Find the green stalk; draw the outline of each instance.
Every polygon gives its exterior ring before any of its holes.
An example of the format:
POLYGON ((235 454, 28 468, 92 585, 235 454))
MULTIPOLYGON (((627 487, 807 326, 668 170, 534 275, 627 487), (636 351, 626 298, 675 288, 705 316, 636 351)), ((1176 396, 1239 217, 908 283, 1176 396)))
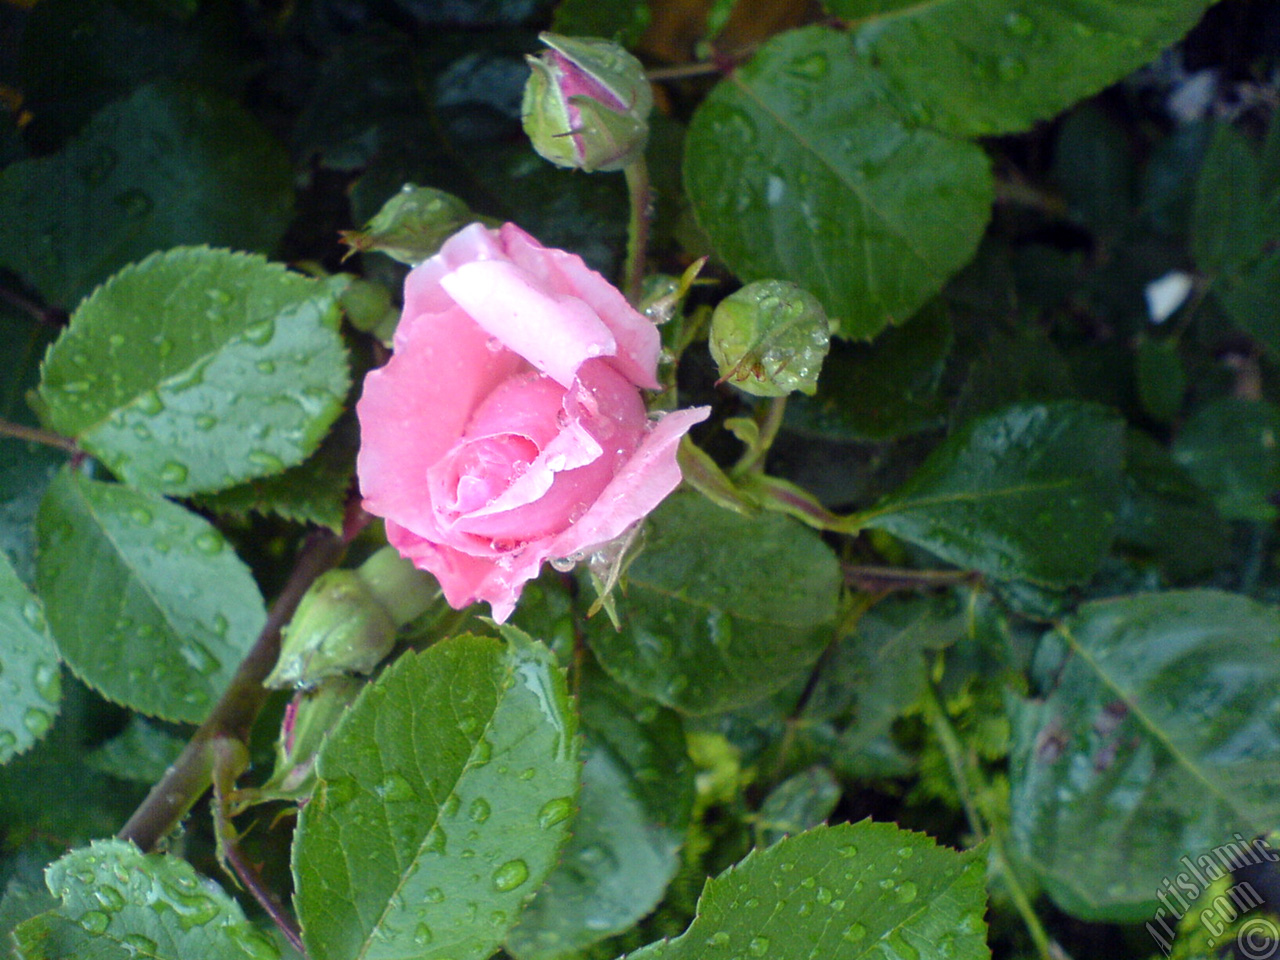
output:
POLYGON ((624 271, 623 291, 627 299, 634 307, 638 307, 641 301, 649 232, 652 195, 648 169, 645 157, 641 156, 624 168, 630 203, 627 256, 624 271))

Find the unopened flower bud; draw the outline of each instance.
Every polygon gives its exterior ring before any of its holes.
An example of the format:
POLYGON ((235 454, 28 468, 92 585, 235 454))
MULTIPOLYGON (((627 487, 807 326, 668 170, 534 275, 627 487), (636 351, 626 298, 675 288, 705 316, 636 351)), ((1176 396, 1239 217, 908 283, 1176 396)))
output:
POLYGON ((392 650, 398 629, 423 612, 440 593, 434 578, 400 557, 393 548, 387 546, 371 557, 359 570, 332 570, 319 577, 305 594, 283 635, 281 652, 276 666, 264 682, 267 687, 311 686, 327 678, 347 674, 369 672, 392 650))
POLYGON ((720 302, 713 313, 709 343, 722 379, 750 394, 769 397, 784 396, 795 390, 811 395, 815 392, 818 374, 829 347, 830 323, 821 305, 814 296, 795 284, 776 280, 765 280, 749 284, 720 302))
POLYGON ((588 171, 615 171, 626 167, 643 152, 648 136, 648 116, 652 107, 652 91, 640 62, 615 43, 597 39, 567 37, 545 32, 539 36, 551 49, 538 57, 528 57, 532 72, 525 88, 522 110, 523 125, 537 152, 555 165, 588 171))

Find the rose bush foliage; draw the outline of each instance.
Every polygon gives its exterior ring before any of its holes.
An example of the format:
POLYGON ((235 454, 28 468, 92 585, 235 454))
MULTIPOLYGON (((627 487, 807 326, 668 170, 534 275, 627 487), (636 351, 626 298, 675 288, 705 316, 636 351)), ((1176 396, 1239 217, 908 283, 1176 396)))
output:
POLYGON ((413 269, 406 282, 404 310, 388 365, 368 375, 358 410, 363 435, 357 470, 367 510, 386 519, 388 540, 406 557, 436 576, 453 607, 486 600, 499 622, 509 617, 522 587, 548 559, 582 556, 613 540, 653 509, 681 481, 675 453, 681 436, 709 414, 706 408, 677 411, 651 421, 640 390, 657 388, 656 370, 660 344, 657 329, 578 256, 544 247, 514 224, 493 231, 475 223, 452 237, 435 256, 413 269))

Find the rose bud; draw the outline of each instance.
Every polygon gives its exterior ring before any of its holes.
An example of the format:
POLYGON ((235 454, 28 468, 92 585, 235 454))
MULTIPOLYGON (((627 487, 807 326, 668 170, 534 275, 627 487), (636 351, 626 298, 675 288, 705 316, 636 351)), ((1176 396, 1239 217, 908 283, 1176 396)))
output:
POLYGON ((438 585, 388 546, 374 554, 358 569, 331 570, 320 576, 307 591, 283 634, 281 652, 272 672, 263 683, 272 688, 311 686, 329 677, 370 671, 388 654, 395 642, 398 629, 423 612, 439 594, 438 585))
POLYGON ((551 49, 538 57, 527 57, 533 71, 525 87, 522 109, 523 126, 537 152, 555 165, 588 171, 615 171, 625 168, 643 152, 648 136, 648 116, 652 107, 652 91, 639 61, 617 44, 601 40, 566 37, 544 32, 539 36, 551 49))
POLYGON ((713 313, 708 344, 722 379, 752 395, 771 397, 784 396, 796 390, 811 395, 815 392, 818 374, 829 347, 830 323, 820 303, 814 296, 795 284, 776 279, 750 283, 720 302, 713 313))
POLYGON ((438 254, 409 273, 391 361, 367 375, 357 409, 363 437, 356 467, 366 510, 385 519, 389 544, 438 579, 447 601, 456 608, 486 600, 498 622, 507 620, 525 583, 537 575, 544 561, 586 556, 618 537, 657 506, 681 481, 676 455, 681 436, 709 414, 708 408, 674 411, 657 420, 649 419, 640 390, 658 388, 659 331, 611 285, 573 254, 544 247, 513 224, 493 231, 474 223, 447 241, 438 254))

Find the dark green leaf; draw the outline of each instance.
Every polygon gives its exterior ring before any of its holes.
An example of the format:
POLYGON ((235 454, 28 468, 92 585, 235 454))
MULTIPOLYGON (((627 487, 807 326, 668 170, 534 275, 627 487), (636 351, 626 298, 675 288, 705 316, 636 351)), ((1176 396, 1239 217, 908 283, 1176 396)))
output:
POLYGON ((973 363, 958 399, 950 413, 953 430, 980 414, 991 412, 1016 401, 1047 401, 1069 399, 1077 396, 1070 368, 1060 352, 1038 328, 1018 330, 1017 335, 995 334, 983 352, 973 363))
POLYGON ((168 84, 142 87, 128 99, 105 107, 76 139, 55 155, 13 164, 0 173, 0 217, 10 234, 0 251, 0 263, 15 270, 38 289, 48 302, 70 308, 116 270, 157 250, 196 242, 269 252, 291 218, 292 172, 282 149, 250 115, 220 94, 168 84))
POLYGON ((629 566, 625 596, 617 602, 623 629, 618 633, 602 616, 588 622, 588 640, 604 668, 627 686, 687 713, 711 713, 750 703, 774 691, 807 669, 831 640, 841 573, 834 554, 814 532, 775 512, 749 518, 721 509, 698 494, 676 493, 650 515, 645 551, 629 566))
POLYGON ((24 752, 47 733, 59 709, 61 698, 61 678, 57 650, 49 634, 41 604, 20 581, 4 554, 0 550, 0 763, 6 763, 17 754, 24 752))
POLYGON ((813 398, 791 397, 786 410, 787 429, 835 440, 885 440, 938 425, 945 411, 945 402, 937 393, 945 360, 952 344, 952 326, 945 310, 940 307, 927 307, 901 327, 886 330, 870 344, 834 340, 813 398))
MULTIPOLYGON (((1275 308, 1276 303, 1280 301, 1280 251, 1272 251, 1229 277, 1221 279, 1214 288, 1215 295, 1232 321, 1252 337, 1274 357, 1280 356, 1280 325, 1275 308)), ((1280 242, 1280 234, 1276 234, 1272 242, 1280 242)))
POLYGON ((1177 436, 1173 449, 1174 458, 1213 498, 1221 515, 1230 520, 1270 521, 1277 516, 1277 509, 1270 499, 1280 488, 1280 409, 1267 401, 1252 401, 1234 397, 1223 397, 1208 404, 1194 413, 1177 436))
POLYGON ((1135 167, 1133 154, 1124 129, 1106 113, 1092 104, 1087 104, 1067 116, 1060 129, 1055 151, 1053 173, 1062 190, 1070 212, 1096 231, 1106 234, 1117 233, 1133 213, 1135 167))
POLYGON ((1280 614, 1240 596, 1210 590, 1129 596, 1085 605, 1053 634, 1069 654, 1047 699, 1016 704, 1011 774, 1012 838, 1021 855, 1036 869, 1046 890, 1064 910, 1091 920, 1134 921, 1150 918, 1164 877, 1175 878, 1186 869, 1179 857, 1200 861, 1240 832, 1250 837, 1271 827, 1280 815, 1280 736, 1275 723, 1280 670, 1280 614))
POLYGON ((302 810, 294 850, 296 902, 308 950, 315 960, 369 957, 484 959, 494 951, 518 918, 520 909, 552 870, 572 817, 579 776, 576 723, 561 674, 546 649, 509 630, 510 642, 467 636, 442 641, 421 654, 405 654, 362 694, 327 740, 317 760, 316 792, 302 810))
MULTIPOLYGON (((983 136, 1020 131, 1105 88, 1149 61, 1192 28, 1210 5, 1210 0, 1081 0, 1068 4, 1012 4, 1005 0, 935 0, 927 3, 889 4, 885 15, 865 17, 853 37, 858 54, 876 63, 893 92, 919 122, 961 136, 983 136)), ((842 15, 845 0, 829 0, 828 7, 842 15)), ((865 0, 854 0, 853 16, 866 10, 865 0)))
POLYGON ((111 699, 147 714, 178 721, 199 722, 220 694, 255 639, 265 619, 264 605, 252 576, 219 533, 202 518, 162 498, 64 471, 52 482, 37 519, 39 550, 37 585, 58 650, 76 674, 111 699))
POLYGON ((633 47, 640 41, 652 18, 649 0, 561 0, 556 7, 551 29, 555 33, 572 36, 597 37, 616 41, 627 47, 633 47))
POLYGON ((256 477, 280 473, 312 453, 341 409, 348 382, 345 350, 338 332, 337 284, 311 280, 256 256, 199 248, 182 248, 154 256, 117 274, 77 308, 70 325, 46 356, 40 390, 54 428, 77 439, 129 484, 171 495, 216 490, 256 477))
POLYGON ((1230 533, 1211 498, 1173 459, 1166 449, 1145 434, 1130 430, 1127 436, 1126 449, 1125 491, 1118 514, 1116 536, 1117 543, 1158 564, 1171 582, 1181 583, 1211 572, 1226 561, 1229 553, 1230 533))
POLYGON ((1110 542, 1120 490, 1123 455, 1123 424, 1100 406, 1063 401, 1049 404, 1019 403, 975 419, 945 441, 908 482, 863 516, 864 525, 885 530, 920 546, 950 562, 1001 579, 1024 580, 1047 586, 1062 586, 1087 581, 1110 542))
POLYGON ((1211 275, 1234 271, 1244 266, 1261 252, 1263 240, 1260 197, 1261 191, 1257 158, 1251 145, 1242 133, 1224 122, 1217 127, 1200 171, 1193 222, 1192 253, 1200 270, 1211 275))
POLYGON ((972 255, 989 215, 993 186, 987 160, 978 147, 919 126, 901 114, 884 93, 882 78, 851 46, 847 35, 823 27, 786 32, 765 44, 748 63, 721 82, 695 112, 685 145, 685 182, 699 221, 728 265, 745 281, 775 277, 796 282, 817 296, 847 338, 870 338, 888 324, 905 322, 972 255))
POLYGON ((842 789, 830 771, 824 767, 812 767, 785 780, 772 790, 763 802, 757 815, 756 828, 762 846, 770 846, 787 836, 797 835, 826 821, 834 810, 842 794, 842 789))
POLYGON ((656 907, 681 862, 679 856, 694 799, 693 774, 679 717, 610 681, 598 669, 586 672, 579 690, 579 705, 585 737, 583 777, 577 817, 561 860, 507 939, 507 950, 521 960, 548 960, 578 951, 606 937, 627 930, 656 907))
POLYGON ((47 868, 46 881, 51 892, 63 901, 58 908, 22 923, 13 934, 22 960, 131 960, 140 957, 167 960, 278 960, 279 952, 247 922, 238 904, 220 889, 201 879, 185 861, 169 855, 144 855, 130 843, 106 839, 70 853, 47 868))
POLYGON ((185 747, 186 740, 141 717, 133 716, 122 732, 95 750, 86 759, 87 765, 121 780, 134 781, 149 785, 158 782, 185 747))
POLYGON ((708 882, 698 902, 697 915, 687 932, 674 940, 657 942, 628 955, 627 960, 713 960, 717 958, 753 957, 774 960, 854 960, 868 956, 946 958, 953 960, 983 960, 988 957, 983 916, 986 904, 982 860, 975 852, 961 853, 937 846, 928 837, 886 824, 866 822, 817 829, 753 851, 745 860, 708 882))
POLYGON ((1172 421, 1180 411, 1187 385, 1186 378, 1177 340, 1172 338, 1160 340, 1143 337, 1138 342, 1136 349, 1136 368, 1139 396, 1144 409, 1154 420, 1164 423, 1172 421))

